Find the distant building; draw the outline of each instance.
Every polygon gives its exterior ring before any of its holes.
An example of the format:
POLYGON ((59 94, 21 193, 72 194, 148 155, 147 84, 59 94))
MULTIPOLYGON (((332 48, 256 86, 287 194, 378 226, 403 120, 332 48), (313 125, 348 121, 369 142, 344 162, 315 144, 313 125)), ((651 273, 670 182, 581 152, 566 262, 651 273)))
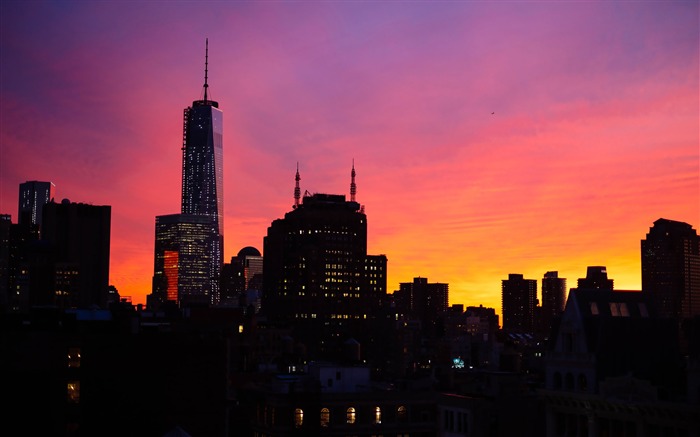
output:
POLYGON ((263 271, 263 258, 258 250, 250 245, 241 249, 236 256, 232 257, 230 263, 225 263, 222 269, 221 278, 221 304, 245 307, 249 305, 253 305, 257 312, 260 310, 260 294, 262 293, 263 271))
POLYGON ((686 223, 660 218, 654 222, 654 225, 641 243, 642 292, 651 296, 655 300, 662 315, 678 319, 689 318, 700 315, 700 237, 692 227, 686 223))
POLYGON ((409 318, 420 321, 424 334, 430 337, 434 337, 437 331, 442 328, 439 324, 448 308, 449 288, 449 284, 443 283, 429 283, 427 278, 417 277, 412 282, 400 283, 399 290, 394 293, 396 302, 400 312, 407 314, 409 318))
POLYGON ((44 206, 41 244, 32 250, 33 264, 30 272, 32 276, 32 305, 55 305, 68 308, 89 308, 93 306, 104 308, 108 305, 111 225, 111 206, 100 206, 81 203, 74 203, 65 199, 60 203, 50 202, 44 206), (37 282, 42 280, 41 270, 48 267, 52 280, 52 287, 46 290, 43 285, 37 290, 37 282))
POLYGON ((206 215, 182 214, 156 216, 155 235, 156 234, 153 287, 153 297, 157 302, 196 303, 207 305, 214 303, 214 290, 218 290, 218 270, 216 261, 212 259, 212 246, 217 244, 217 237, 214 231, 215 225, 211 217, 206 215))
POLYGON ((564 310, 566 299, 566 279, 558 277, 558 271, 551 271, 545 273, 542 280, 541 297, 541 325, 544 332, 547 333, 551 330, 553 320, 561 315, 564 310))
POLYGON ((613 279, 608 279, 606 266, 589 266, 587 269, 587 273, 585 278, 579 278, 577 282, 577 288, 582 289, 599 289, 612 291, 614 287, 614 283, 613 279))
MULTIPOLYGON (((299 174, 297 170, 294 208, 281 219, 275 219, 268 228, 264 241, 262 312, 271 320, 287 323, 293 322, 310 347, 317 347, 321 350, 338 346, 344 336, 369 336, 367 325, 386 294, 386 256, 367 254, 367 218, 360 204, 353 200, 347 201, 344 195, 320 194, 307 195, 299 202, 299 174)), ((351 187, 355 186, 353 177, 351 187)))
POLYGON ((18 219, 18 224, 31 225, 36 225, 40 230, 42 223, 42 216, 43 206, 52 201, 55 195, 55 186, 52 182, 30 181, 19 184, 19 196, 18 219))
POLYGON ((535 326, 535 309, 537 305, 537 281, 533 279, 524 279, 522 274, 509 274, 508 279, 502 281, 502 304, 503 330, 508 332, 519 333, 533 333, 535 326))

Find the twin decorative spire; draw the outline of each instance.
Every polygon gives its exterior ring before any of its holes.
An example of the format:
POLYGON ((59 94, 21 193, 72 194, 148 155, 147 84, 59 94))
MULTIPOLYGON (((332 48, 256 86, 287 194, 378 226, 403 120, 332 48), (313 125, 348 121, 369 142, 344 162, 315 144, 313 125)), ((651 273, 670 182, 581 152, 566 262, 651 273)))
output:
MULTIPOLYGON (((297 165, 295 178, 294 201, 293 209, 298 208, 300 204, 301 194, 299 182, 300 182, 299 165, 297 161, 297 165)), ((356 186, 355 179, 356 173, 354 165, 354 158, 352 164, 351 176, 350 193, 350 202, 356 202, 356 186)))

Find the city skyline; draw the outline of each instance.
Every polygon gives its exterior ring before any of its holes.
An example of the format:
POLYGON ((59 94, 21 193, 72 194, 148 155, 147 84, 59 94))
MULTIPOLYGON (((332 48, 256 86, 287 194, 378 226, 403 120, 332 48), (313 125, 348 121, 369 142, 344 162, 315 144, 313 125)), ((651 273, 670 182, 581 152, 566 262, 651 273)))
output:
POLYGON ((350 172, 354 162, 358 202, 367 209, 368 253, 387 255, 389 293, 416 277, 450 285, 450 302, 494 307, 500 315, 501 281, 516 273, 539 282, 547 271, 556 271, 573 287, 589 266, 605 266, 617 289, 641 289, 640 242, 657 219, 664 218, 700 227, 698 68, 698 3, 549 3, 416 2, 358 3, 192 3, 132 5, 9 1, 1 4, 0 211, 17 221, 18 184, 31 180, 54 182, 57 199, 112 206, 110 284, 139 304, 152 289, 154 216, 177 211, 181 192, 182 107, 202 96, 202 44, 209 39, 209 97, 220 103, 224 113, 224 259, 227 263, 245 245, 260 249, 270 223, 292 209, 296 169, 299 164, 301 192, 350 195, 350 172))

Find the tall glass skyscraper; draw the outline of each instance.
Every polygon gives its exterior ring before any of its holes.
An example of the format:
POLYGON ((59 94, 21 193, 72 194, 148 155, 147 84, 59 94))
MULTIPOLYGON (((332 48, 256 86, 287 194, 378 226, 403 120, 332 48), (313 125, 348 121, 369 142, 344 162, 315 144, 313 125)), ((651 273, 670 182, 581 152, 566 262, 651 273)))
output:
POLYGON ((205 73, 203 99, 195 101, 184 110, 182 156, 182 174, 181 213, 157 217, 153 293, 159 301, 172 300, 179 302, 208 300, 212 305, 220 301, 220 276, 223 263, 223 115, 216 101, 208 99, 208 40, 205 58, 205 73))
POLYGON ((195 101, 184 110, 183 138, 182 185, 181 214, 205 215, 211 217, 218 233, 219 244, 213 248, 216 252, 212 254, 212 259, 217 262, 220 269, 223 264, 223 113, 218 108, 218 102, 208 99, 208 41, 205 62, 205 78, 203 99, 195 101))

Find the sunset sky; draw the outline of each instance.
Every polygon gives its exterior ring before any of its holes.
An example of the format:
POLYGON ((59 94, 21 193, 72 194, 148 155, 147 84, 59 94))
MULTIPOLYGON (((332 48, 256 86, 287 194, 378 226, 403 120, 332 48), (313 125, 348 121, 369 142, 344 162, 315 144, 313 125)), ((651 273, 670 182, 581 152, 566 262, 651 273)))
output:
POLYGON ((28 180, 53 181, 59 199, 112 207, 110 283, 135 303, 144 303, 152 285, 155 216, 180 212, 182 110, 203 95, 205 38, 209 40, 209 94, 224 112, 224 190, 225 260, 245 246, 261 247, 269 224, 291 210, 297 162, 303 191, 349 195, 351 163, 356 167, 357 198, 368 216, 368 253, 388 256, 388 292, 419 276, 449 284, 449 304, 482 305, 501 311, 501 281, 513 272, 540 281, 546 271, 557 271, 573 288, 588 266, 605 266, 617 289, 641 289, 640 243, 656 219, 664 217, 700 227, 699 1, 493 1, 171 1, 1 1, 0 8, 0 211, 16 222, 19 184, 28 180))

